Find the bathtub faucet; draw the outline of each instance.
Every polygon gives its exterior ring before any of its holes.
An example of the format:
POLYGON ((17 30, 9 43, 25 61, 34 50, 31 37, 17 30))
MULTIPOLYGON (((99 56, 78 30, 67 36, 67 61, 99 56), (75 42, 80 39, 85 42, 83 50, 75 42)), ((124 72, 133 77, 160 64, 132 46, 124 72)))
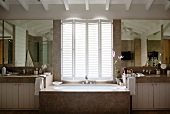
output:
POLYGON ((87 75, 85 76, 86 82, 84 83, 88 84, 88 76, 87 75))

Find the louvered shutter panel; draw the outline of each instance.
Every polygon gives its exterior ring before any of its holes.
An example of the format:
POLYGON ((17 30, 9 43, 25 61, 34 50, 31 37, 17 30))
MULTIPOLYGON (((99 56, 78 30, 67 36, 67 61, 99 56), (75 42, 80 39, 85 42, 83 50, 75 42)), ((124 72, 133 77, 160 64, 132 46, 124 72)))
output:
POLYGON ((72 52, 72 34, 73 36, 72 31, 72 23, 63 23, 63 27, 62 32, 63 32, 62 36, 63 34, 62 38, 63 36, 62 41, 62 76, 66 78, 70 78, 68 79, 72 78, 73 73, 72 62, 73 53, 72 52))

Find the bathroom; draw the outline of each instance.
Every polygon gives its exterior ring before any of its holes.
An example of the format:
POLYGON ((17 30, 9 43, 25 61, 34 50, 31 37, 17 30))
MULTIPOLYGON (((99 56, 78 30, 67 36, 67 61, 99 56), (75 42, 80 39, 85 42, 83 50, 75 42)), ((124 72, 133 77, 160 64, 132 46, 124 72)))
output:
MULTIPOLYGON (((17 15, 17 18, 9 12, 4 10, 2 7, 0 11, 3 16, 1 16, 1 24, 4 20, 6 27, 8 24, 17 25, 15 29, 21 31, 21 28, 28 28, 32 31, 25 29, 24 32, 25 36, 21 36, 23 38, 17 42, 18 34, 13 33, 13 42, 13 46, 8 42, 9 46, 8 55, 4 49, 8 48, 4 46, 2 57, 0 60, 2 60, 1 69, 4 65, 6 67, 8 72, 12 72, 21 74, 25 74, 25 76, 33 75, 37 67, 39 72, 40 68, 44 72, 51 72, 53 75, 53 81, 62 81, 63 83, 74 82, 82 84, 82 83, 86 84, 86 80, 85 77, 88 76, 89 83, 94 84, 102 83, 106 82, 110 84, 116 83, 116 81, 112 79, 116 78, 115 75, 108 77, 106 75, 113 74, 114 70, 114 66, 106 69, 112 71, 105 74, 106 77, 100 76, 96 82, 96 75, 93 77, 85 72, 82 73, 83 69, 88 70, 88 65, 84 65, 87 58, 80 58, 84 62, 76 65, 78 66, 73 66, 74 69, 79 69, 78 65, 82 65, 82 66, 79 72, 75 70, 74 72, 80 73, 79 77, 67 77, 67 72, 64 78, 63 75, 63 66, 62 57, 63 52, 62 52, 61 48, 63 45, 61 43, 63 36, 63 23, 69 23, 70 19, 72 22, 70 23, 82 23, 85 19, 85 25, 89 23, 89 28, 92 24, 92 28, 94 28, 96 23, 101 27, 102 30, 102 23, 108 24, 108 26, 114 26, 110 29, 107 29, 113 37, 113 39, 110 39, 110 44, 105 46, 110 46, 110 59, 107 55, 109 62, 105 65, 115 66, 114 63, 115 58, 112 57, 112 47, 116 53, 116 57, 122 54, 122 51, 126 52, 129 51, 133 54, 133 58, 130 60, 121 60, 116 63, 116 69, 120 69, 121 74, 123 71, 123 67, 128 67, 129 69, 133 69, 133 72, 140 72, 146 74, 148 73, 142 70, 151 70, 151 74, 156 74, 156 69, 158 69, 156 66, 160 61, 164 61, 160 54, 165 47, 161 46, 161 36, 163 36, 160 30, 161 28, 160 24, 168 25, 169 20, 162 20, 164 19, 168 19, 167 14, 163 13, 158 16, 146 14, 146 18, 143 18, 138 14, 130 16, 126 15, 117 16, 118 19, 112 16, 107 19, 103 19, 100 13, 96 12, 96 16, 89 14, 84 10, 86 16, 82 15, 78 15, 83 19, 75 18, 68 15, 72 10, 76 12, 76 8, 70 5, 70 11, 66 12, 63 5, 59 5, 59 8, 63 9, 61 14, 57 9, 57 16, 51 9, 55 9, 54 5, 50 5, 50 9, 46 12, 46 15, 36 15, 36 13, 44 11, 42 5, 36 5, 40 8, 37 12, 32 12, 35 7, 30 5, 31 8, 27 11, 28 15, 24 13, 26 11, 21 10, 22 15, 17 15), (146 65, 148 56, 148 52, 152 52, 155 51, 159 52, 159 56, 154 67, 153 63, 147 63, 150 65, 146 65), (155 30, 151 31, 153 36, 148 36, 148 37, 140 35, 145 33, 152 34, 147 31, 148 29, 139 28, 135 27, 142 23, 144 27, 145 21, 149 21, 145 23, 151 23, 152 27, 147 27, 151 25, 148 24, 146 28, 150 28, 155 27, 155 30), (24 45, 18 44, 22 39, 24 43, 25 41, 25 47, 19 47, 24 45), (154 39, 154 42, 150 41, 155 36, 160 39, 154 39), (144 22, 138 22, 139 16, 144 22), (157 46, 156 49, 152 47, 150 48, 151 45, 157 45, 157 46), (47 65, 47 68, 43 69, 42 65, 47 65), (8 61, 2 59, 8 56, 8 61), (22 49, 24 50, 23 55, 20 54, 22 49), (47 12, 51 13, 51 17, 47 12), (30 59, 30 55, 34 59, 30 59), (158 18, 160 20, 153 20, 158 18), (87 18, 92 20, 86 20, 87 18), (146 20, 151 18, 152 20, 146 20), (9 14, 9 17, 6 15, 9 14), (94 17, 98 17, 97 19, 94 17), (156 44, 152 43, 156 42, 156 44)), ((19 12, 18 10, 23 8, 20 4, 18 9, 16 6, 18 5, 11 5, 10 10, 14 9, 13 13, 14 12, 19 12)), ((144 103, 140 105, 142 107, 134 107, 133 110, 138 110, 149 109, 144 107, 144 103)), ((102 58, 99 58, 95 60, 91 59, 89 63, 102 64, 102 62, 95 62, 102 58)), ((130 113, 130 97, 128 101, 128 113, 130 113)), ((90 11, 94 11, 99 8, 100 5, 92 8, 90 11)), ((90 37, 98 37, 98 34, 94 34, 90 37)), ((33 79, 28 80, 33 84, 28 87, 34 86, 32 81, 33 79)), ((162 87, 166 89, 167 86, 168 82, 162 87)), ((79 52, 79 54, 84 54, 85 56, 89 52, 83 53, 79 52)), ((108 13, 102 15, 106 17, 106 14, 111 14, 111 12, 106 12, 108 13)), ((166 58, 168 58, 168 53, 164 60, 168 63, 166 58)), ((142 82, 142 77, 136 82, 142 82)), ((41 102, 46 97, 40 97, 41 102)), ((113 6, 109 9, 114 12, 113 6)), ((143 85, 140 84, 137 86, 143 88, 143 85)), ((102 72, 102 67, 97 70, 102 72)), ((150 98, 144 97, 146 101, 150 98)), ((99 35, 102 40, 102 34, 99 34, 99 35)), ((169 33, 165 32, 165 37, 169 33)), ((85 48, 87 44, 81 46, 85 48)), ((102 55, 102 51, 98 52, 102 55)), ((163 74, 163 70, 161 70, 161 74, 163 74)), ((165 80, 162 76, 161 80, 164 80, 165 80)), ((93 70, 96 70, 95 65, 93 70)), ((65 35, 71 34, 69 32, 65 35)), ((86 36, 80 36, 83 38, 86 36)), ((75 57, 78 57, 75 53, 75 57)), ((149 80, 148 82, 148 88, 149 86, 149 80)), ((19 85, 22 82, 18 82, 19 85)), ((111 107, 111 104, 107 105, 111 107)), ((86 34, 82 29, 81 33, 82 31, 86 34)), ((8 80, 13 80, 12 78, 8 80)), ((44 105, 40 103, 41 105, 46 106, 44 105)), ((162 81, 161 84, 164 82, 162 81)), ((148 108, 153 109, 155 108, 148 108)), ((84 26, 84 24, 81 25, 84 26)))

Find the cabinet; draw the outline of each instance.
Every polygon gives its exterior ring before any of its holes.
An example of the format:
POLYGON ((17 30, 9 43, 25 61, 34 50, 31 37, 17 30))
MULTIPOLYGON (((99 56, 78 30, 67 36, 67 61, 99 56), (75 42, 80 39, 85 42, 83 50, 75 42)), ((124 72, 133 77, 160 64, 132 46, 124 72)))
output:
POLYGON ((166 98, 165 104, 166 108, 169 108, 170 110, 170 83, 166 83, 165 90, 165 100, 166 98))
POLYGON ((137 100, 138 96, 137 98, 138 93, 137 95, 138 91, 137 93, 138 88, 137 90, 138 86, 138 84, 136 84, 136 89, 135 87, 136 91, 135 95, 132 95, 132 109, 136 109, 137 107, 137 100))
POLYGON ((2 98, 1 100, 2 96, 2 84, 0 82, 0 109, 2 106, 2 98))
POLYGON ((170 83, 137 83, 136 88, 137 88, 136 93, 136 95, 134 96, 132 96, 132 108, 135 109, 166 109, 164 108, 170 109, 170 83))
POLYGON ((1 83, 0 86, 0 108, 3 109, 38 109, 38 100, 37 100, 38 98, 34 96, 34 83, 1 83))

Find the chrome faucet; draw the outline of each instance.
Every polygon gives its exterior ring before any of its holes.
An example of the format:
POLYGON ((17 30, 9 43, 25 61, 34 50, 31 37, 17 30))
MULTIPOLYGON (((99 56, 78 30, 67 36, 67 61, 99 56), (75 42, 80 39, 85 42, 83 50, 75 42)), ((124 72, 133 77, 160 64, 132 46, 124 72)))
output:
POLYGON ((88 76, 86 74, 85 79, 86 79, 85 83, 88 84, 88 76))

